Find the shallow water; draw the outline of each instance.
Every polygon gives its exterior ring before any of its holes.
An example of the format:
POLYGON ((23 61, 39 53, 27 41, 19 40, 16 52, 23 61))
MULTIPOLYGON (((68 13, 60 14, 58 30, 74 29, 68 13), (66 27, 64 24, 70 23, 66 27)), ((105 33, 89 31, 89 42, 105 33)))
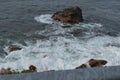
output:
POLYGON ((47 1, 39 0, 30 1, 26 0, 16 1, 17 0, 9 1, 11 0, 3 1, 1 0, 0 3, 0 44, 1 54, 2 54, 2 48, 6 51, 8 55, 4 56, 6 55, 1 55, 0 61, 0 68, 7 68, 9 67, 16 70, 20 71, 24 69, 28 69, 29 65, 35 65, 38 69, 40 71, 52 70, 56 70, 73 69, 83 63, 86 63, 89 59, 93 58, 98 59, 103 59, 108 61, 108 62, 107 66, 111 66, 120 65, 119 53, 120 51, 120 37, 119 33, 120 29, 119 27, 120 25, 119 20, 120 22, 120 11, 119 6, 120 8, 119 0, 110 1, 106 0, 97 1, 95 0, 83 0, 77 1, 79 0, 72 1, 74 0, 69 0, 69 2, 66 0, 62 1, 52 0, 47 1), (73 25, 65 24, 51 20, 51 15, 55 12, 64 8, 72 6, 72 5, 76 5, 81 7, 83 11, 83 15, 85 20, 84 23, 81 23, 73 25), (20 45, 23 49, 19 51, 9 52, 7 51, 7 47, 12 44, 15 44, 20 45), (66 26, 72 26, 68 28, 63 28, 66 26), (47 57, 43 57, 46 56, 47 54, 47 57))

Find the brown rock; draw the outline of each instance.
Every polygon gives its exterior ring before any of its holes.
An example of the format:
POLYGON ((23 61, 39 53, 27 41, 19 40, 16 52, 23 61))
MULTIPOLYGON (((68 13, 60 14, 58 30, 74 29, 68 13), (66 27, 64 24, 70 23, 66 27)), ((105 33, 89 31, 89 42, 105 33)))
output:
POLYGON ((6 69, 2 68, 0 71, 0 75, 11 74, 12 72, 10 68, 6 69))
POLYGON ((29 70, 34 71, 35 71, 36 73, 37 69, 35 66, 31 65, 29 66, 29 70))
POLYGON ((83 22, 82 10, 78 7, 76 6, 74 7, 69 8, 62 10, 64 11, 59 11, 53 14, 52 19, 55 20, 60 21, 64 23, 77 24, 75 23, 83 22))
POLYGON ((8 47, 9 51, 10 52, 18 50, 21 50, 22 48, 16 45, 12 45, 8 47))
POLYGON ((107 64, 107 61, 106 60, 102 60, 90 59, 89 61, 89 65, 92 67, 101 67, 106 64, 107 64))
POLYGON ((107 61, 105 60, 101 60, 91 59, 87 62, 89 63, 83 64, 75 68, 76 69, 86 68, 93 67, 101 67, 105 65, 106 63, 107 65, 107 61))

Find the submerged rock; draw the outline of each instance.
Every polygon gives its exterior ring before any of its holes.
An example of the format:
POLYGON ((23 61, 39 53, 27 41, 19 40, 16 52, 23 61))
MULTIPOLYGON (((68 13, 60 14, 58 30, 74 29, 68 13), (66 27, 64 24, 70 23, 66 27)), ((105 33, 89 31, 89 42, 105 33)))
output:
POLYGON ((75 24, 81 22, 83 22, 82 10, 78 7, 76 6, 74 7, 69 8, 62 10, 64 11, 59 11, 53 14, 52 19, 55 20, 60 21, 64 23, 75 24))
POLYGON ((0 57, 3 58, 7 55, 9 54, 2 49, 1 51, 0 49, 0 57))
POLYGON ((12 45, 8 47, 9 52, 20 50, 23 49, 19 46, 16 45, 12 45))
POLYGON ((85 64, 83 64, 75 68, 76 69, 86 68, 95 67, 103 67, 106 63, 107 65, 107 61, 105 60, 101 60, 91 59, 85 64))

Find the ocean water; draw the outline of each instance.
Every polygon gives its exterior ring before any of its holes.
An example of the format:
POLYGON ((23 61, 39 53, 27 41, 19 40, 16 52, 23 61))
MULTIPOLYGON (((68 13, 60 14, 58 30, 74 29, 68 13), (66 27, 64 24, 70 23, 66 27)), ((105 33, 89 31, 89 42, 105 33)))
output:
POLYGON ((0 0, 0 68, 10 68, 17 71, 21 71, 28 68, 31 65, 35 65, 40 73, 41 71, 54 70, 60 70, 73 69, 83 63, 86 63, 89 59, 93 58, 98 59, 103 59, 108 61, 108 64, 105 66, 113 66, 120 65, 120 32, 119 34, 120 28, 120 5, 120 1, 118 0, 99 0, 101 1, 93 0, 68 0, 59 0, 61 1, 55 0, 23 0, 17 1, 19 0, 5 0, 7 1, 0 0), (83 12, 83 16, 85 21, 82 23, 77 24, 73 25, 61 23, 56 21, 53 21, 51 18, 52 14, 58 11, 71 6, 80 6, 83 12), (8 46, 11 45, 18 45, 22 47, 22 50, 11 52, 8 51, 8 46), (5 51, 6 53, 3 52, 5 51))

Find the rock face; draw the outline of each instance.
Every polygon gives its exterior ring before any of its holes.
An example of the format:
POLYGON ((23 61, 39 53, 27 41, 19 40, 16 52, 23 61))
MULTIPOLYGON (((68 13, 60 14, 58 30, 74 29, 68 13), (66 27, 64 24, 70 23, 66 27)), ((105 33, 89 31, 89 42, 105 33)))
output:
POLYGON ((52 19, 55 20, 60 21, 64 23, 75 24, 81 22, 83 22, 82 10, 78 7, 76 6, 74 7, 69 8, 62 10, 64 11, 59 11, 53 14, 52 19))
POLYGON ((78 69, 84 68, 97 67, 103 67, 106 63, 107 65, 107 61, 105 60, 101 60, 91 59, 85 64, 83 64, 75 68, 78 69))

